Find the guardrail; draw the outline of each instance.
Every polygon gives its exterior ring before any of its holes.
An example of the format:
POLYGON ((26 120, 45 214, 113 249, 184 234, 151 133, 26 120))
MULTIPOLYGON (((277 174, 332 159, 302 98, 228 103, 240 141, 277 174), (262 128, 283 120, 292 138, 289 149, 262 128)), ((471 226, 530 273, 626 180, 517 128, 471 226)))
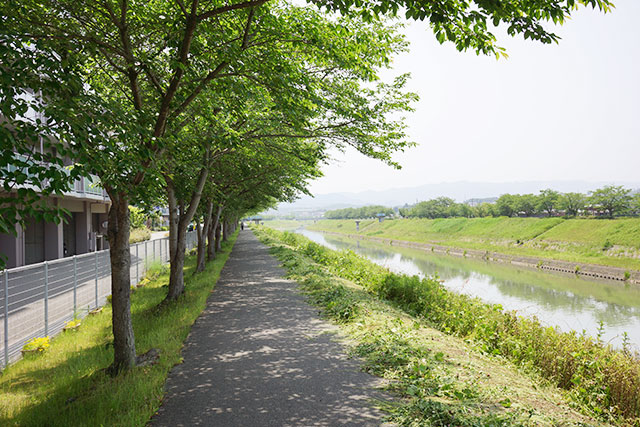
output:
MULTIPOLYGON (((0 272, 0 321, 4 324, 0 334, 0 366, 4 367, 20 358, 22 348, 26 342, 36 337, 53 336, 61 332, 67 322, 75 318, 82 318, 91 310, 104 305, 111 290, 110 256, 108 250, 104 250, 6 270, 0 272)), ((167 263, 169 259, 168 238, 164 238, 137 243, 130 246, 131 267, 130 276, 132 284, 138 284, 151 264, 155 262, 167 263)), ((196 231, 187 233, 187 251, 198 245, 196 231)))

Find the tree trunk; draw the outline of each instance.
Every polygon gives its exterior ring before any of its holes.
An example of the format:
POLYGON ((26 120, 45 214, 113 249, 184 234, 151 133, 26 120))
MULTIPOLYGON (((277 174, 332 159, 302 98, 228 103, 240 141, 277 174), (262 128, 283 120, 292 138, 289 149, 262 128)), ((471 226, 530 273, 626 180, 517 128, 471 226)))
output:
POLYGON ((136 366, 136 359, 135 341, 130 307, 130 249, 129 244, 130 222, 127 196, 123 193, 113 194, 109 193, 112 203, 108 216, 108 231, 111 271, 112 315, 112 328, 114 339, 114 360, 109 370, 112 376, 136 366))
POLYGON ((200 171, 198 181, 189 201, 188 208, 185 209, 185 200, 177 200, 174 184, 170 177, 165 175, 170 214, 170 247, 174 249, 170 262, 170 277, 168 293, 164 301, 166 302, 176 300, 184 291, 184 263, 186 247, 186 235, 188 225, 194 216, 202 195, 202 190, 205 184, 208 173, 208 169, 204 168, 200 171), (179 211, 175 208, 179 205, 179 211), (171 212, 174 212, 173 219, 171 212))
POLYGON ((215 231, 215 247, 217 252, 219 252, 221 249, 221 242, 222 244, 221 235, 221 224, 219 221, 215 231))
POLYGON ((179 225, 177 230, 176 249, 175 256, 171 259, 170 268, 170 273, 169 290, 165 300, 167 301, 176 300, 184 291, 184 263, 186 247, 186 227, 181 226, 179 225))
POLYGON ((205 268, 206 262, 205 258, 206 246, 206 240, 209 233, 209 228, 211 227, 211 223, 213 207, 213 203, 210 199, 207 203, 207 209, 205 214, 204 225, 203 229, 201 231, 198 223, 198 236, 197 259, 197 263, 196 272, 202 272, 205 268))
POLYGON ((210 261, 214 259, 215 259, 216 250, 215 243, 215 230, 217 227, 217 223, 213 224, 209 227, 207 241, 208 239, 207 246, 207 260, 210 261))
POLYGON ((208 258, 208 260, 213 260, 217 251, 219 250, 219 246, 218 242, 219 238, 218 230, 220 223, 220 219, 223 208, 222 204, 217 207, 216 212, 212 219, 212 223, 209 230, 208 258))
POLYGON ((223 222, 222 239, 223 241, 227 241, 229 236, 229 223, 227 219, 225 217, 225 220, 223 222))

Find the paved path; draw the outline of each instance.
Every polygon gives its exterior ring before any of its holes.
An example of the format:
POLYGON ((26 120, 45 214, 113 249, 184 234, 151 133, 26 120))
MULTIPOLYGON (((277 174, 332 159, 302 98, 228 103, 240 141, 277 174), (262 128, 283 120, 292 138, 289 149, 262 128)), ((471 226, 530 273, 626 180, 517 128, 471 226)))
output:
POLYGON ((359 362, 346 358, 343 346, 332 337, 333 328, 318 318, 316 309, 307 304, 299 293, 295 283, 282 278, 284 273, 277 261, 249 230, 241 232, 214 292, 210 296, 205 310, 195 323, 183 350, 184 362, 172 369, 165 387, 167 393, 161 408, 151 421, 152 426, 260 426, 381 425, 382 413, 372 407, 372 399, 385 399, 384 395, 375 389, 380 383, 373 377, 358 370, 359 362))

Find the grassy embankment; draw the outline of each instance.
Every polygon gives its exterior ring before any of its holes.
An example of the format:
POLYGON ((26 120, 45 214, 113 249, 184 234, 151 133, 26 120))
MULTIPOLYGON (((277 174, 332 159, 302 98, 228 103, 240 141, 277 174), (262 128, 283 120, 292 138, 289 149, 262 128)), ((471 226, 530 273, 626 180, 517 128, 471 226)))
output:
POLYGON ((389 406, 393 420, 404 425, 522 425, 595 423, 567 409, 562 397, 571 399, 572 405, 600 421, 623 425, 640 425, 640 367, 632 356, 605 347, 598 340, 545 328, 536 321, 521 318, 469 297, 449 292, 437 281, 394 274, 350 252, 337 252, 313 243, 301 236, 262 228, 259 236, 275 247, 278 255, 291 275, 323 310, 327 316, 339 322, 355 342, 354 352, 365 359, 365 368, 371 372, 392 380, 390 387, 405 398, 397 405, 389 406), (527 372, 534 378, 543 377, 556 388, 543 387, 534 379, 526 379, 515 367, 527 372))
POLYGON ((613 219, 513 218, 494 218, 409 219, 387 220, 379 224, 376 220, 365 220, 360 223, 360 232, 356 231, 354 220, 323 220, 308 226, 310 230, 326 231, 350 234, 355 234, 462 248, 485 250, 513 255, 562 260, 572 262, 598 264, 636 270, 640 270, 640 218, 613 219))
POLYGON ((306 227, 311 225, 315 222, 312 220, 284 220, 277 219, 273 220, 268 220, 264 221, 264 225, 277 230, 286 231, 292 231, 297 229, 301 227, 306 227))
POLYGON ((190 274, 195 268, 195 260, 193 256, 187 258, 185 266, 186 287, 184 295, 175 303, 159 308, 158 304, 164 299, 169 276, 167 267, 156 265, 149 271, 145 285, 136 289, 132 295, 131 306, 138 355, 156 347, 160 352, 158 363, 150 366, 136 367, 132 371, 114 378, 107 375, 105 370, 113 360, 111 321, 111 308, 108 303, 100 314, 86 317, 77 331, 67 331, 53 339, 48 350, 41 354, 28 356, 3 371, 0 377, 0 425, 7 426, 144 426, 159 407, 163 394, 163 387, 170 369, 181 361, 180 351, 193 323, 202 311, 235 242, 237 234, 226 242, 215 260, 209 263, 203 273, 194 276, 190 274))
MULTIPOLYGON (((620 310, 629 310, 626 315, 633 316, 633 308, 640 306, 640 295, 635 287, 623 286, 616 282, 601 282, 596 286, 589 286, 588 282, 578 281, 570 275, 557 275, 532 269, 516 269, 510 265, 498 263, 489 264, 482 259, 452 257, 444 254, 437 254, 427 251, 399 246, 387 246, 375 241, 363 240, 359 244, 361 253, 366 256, 367 250, 371 250, 375 255, 382 250, 391 255, 396 254, 404 255, 413 260, 416 265, 420 266, 423 262, 427 264, 436 264, 438 272, 440 278, 447 280, 451 275, 470 274, 477 272, 493 277, 496 281, 506 283, 536 283, 536 287, 540 290, 545 289, 549 291, 548 298, 553 298, 553 305, 563 305, 567 307, 575 307, 576 299, 602 301, 618 305, 620 310), (556 292, 560 290, 566 292, 556 292)), ((531 297, 528 286, 522 287, 507 286, 501 290, 511 296, 518 298, 527 298, 531 297)), ((327 242, 334 244, 351 243, 352 239, 339 235, 325 235, 327 242)), ((425 270, 431 268, 431 265, 426 265, 425 270)), ((541 303, 547 303, 542 299, 541 303)))

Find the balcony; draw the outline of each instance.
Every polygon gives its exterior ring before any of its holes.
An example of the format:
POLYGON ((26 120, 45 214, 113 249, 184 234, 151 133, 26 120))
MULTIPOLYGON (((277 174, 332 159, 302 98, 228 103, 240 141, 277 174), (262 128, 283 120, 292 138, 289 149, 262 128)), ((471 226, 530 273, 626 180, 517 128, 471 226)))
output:
POLYGON ((98 199, 107 201, 110 200, 105 190, 101 187, 100 182, 98 177, 94 175, 90 175, 90 177, 81 177, 74 182, 73 190, 67 193, 72 196, 78 197, 98 199))
MULTIPOLYGON (((87 198, 95 200, 110 201, 109 197, 100 184, 100 181, 98 177, 94 175, 90 175, 89 177, 82 177, 76 180, 73 185, 69 190, 64 192, 65 195, 78 198, 87 198)), ((36 184, 31 181, 35 178, 26 167, 23 171, 27 176, 26 183, 17 185, 13 188, 32 188, 38 191, 43 186, 40 183, 36 184)), ((9 165, 8 168, 11 172, 18 170, 18 166, 9 165)), ((23 156, 18 156, 21 160, 28 162, 27 158, 23 156)), ((43 182, 44 186, 46 186, 47 182, 43 182)), ((59 167, 57 166, 51 165, 51 167, 59 167)))

